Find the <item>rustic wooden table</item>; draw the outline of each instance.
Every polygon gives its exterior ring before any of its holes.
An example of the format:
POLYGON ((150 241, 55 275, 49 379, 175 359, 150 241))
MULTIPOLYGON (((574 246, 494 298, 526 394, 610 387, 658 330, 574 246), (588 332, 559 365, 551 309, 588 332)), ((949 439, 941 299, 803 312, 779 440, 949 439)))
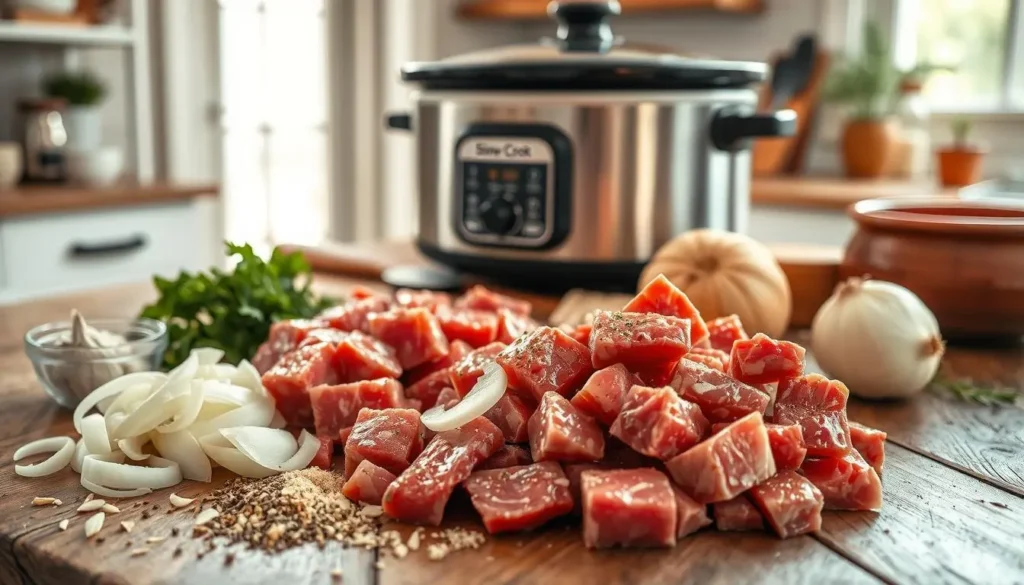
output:
MULTIPOLYGON (((244 550, 218 551, 196 558, 202 547, 189 536, 191 513, 169 513, 168 491, 192 497, 209 492, 227 478, 217 473, 213 485, 189 483, 131 501, 119 502, 122 512, 109 520, 97 539, 85 541, 81 517, 73 512, 87 494, 69 469, 43 480, 22 479, 13 473, 12 452, 20 445, 35 438, 72 433, 70 413, 58 408, 43 393, 20 346, 23 333, 32 325, 65 317, 74 306, 88 315, 130 316, 154 295, 148 284, 0 308, 0 584, 145 583, 338 583, 332 572, 340 568, 344 584, 599 583, 723 583, 1024 583, 1024 410, 1018 407, 987 408, 927 394, 906 403, 850 405, 850 417, 890 433, 884 480, 885 506, 880 513, 826 512, 821 533, 782 541, 768 534, 703 532, 683 540, 672 550, 587 551, 582 545, 578 528, 565 522, 533 534, 491 538, 480 550, 461 552, 439 562, 429 561, 423 549, 402 560, 387 559, 378 567, 374 553, 328 545, 323 551, 311 546, 272 556, 244 550), (129 551, 152 537, 168 536, 143 557, 129 557, 129 551), (31 507, 34 496, 53 496, 64 501, 61 507, 31 507), (120 531, 117 520, 137 521, 131 534, 120 531), (56 526, 65 517, 73 523, 65 533, 56 526)), ((944 366, 949 373, 1024 389, 1024 350, 951 350, 944 366)), ((455 523, 480 527, 471 512, 453 502, 455 523)), ((338 292, 356 281, 322 278, 322 287, 338 292)))

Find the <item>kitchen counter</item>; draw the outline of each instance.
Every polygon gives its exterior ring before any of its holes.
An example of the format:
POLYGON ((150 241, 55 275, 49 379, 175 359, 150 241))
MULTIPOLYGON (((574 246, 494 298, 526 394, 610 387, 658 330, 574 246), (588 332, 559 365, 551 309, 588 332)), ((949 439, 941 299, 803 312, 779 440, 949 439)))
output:
MULTIPOLYGON (((218 550, 197 558, 207 543, 190 538, 192 511, 167 512, 169 491, 193 498, 221 485, 230 475, 218 469, 212 485, 188 482, 143 498, 116 502, 122 512, 109 518, 98 540, 84 541, 83 516, 74 514, 86 494, 69 468, 41 481, 14 476, 11 454, 18 446, 36 438, 73 433, 71 415, 44 396, 21 349, 21 335, 33 324, 65 317, 73 306, 87 315, 130 316, 155 295, 150 285, 138 284, 0 308, 0 494, 0 583, 61 584, 83 582, 123 583, 338 583, 331 573, 341 569, 343 584, 588 583, 625 584, 658 583, 1018 583, 1024 579, 1024 412, 1017 406, 994 408, 968 404, 928 393, 898 404, 850 401, 850 418, 889 432, 883 481, 885 504, 881 512, 825 512, 821 533, 782 541, 768 534, 702 532, 681 541, 674 549, 589 552, 583 548, 578 528, 565 521, 532 534, 491 537, 480 549, 456 553, 441 561, 429 561, 423 548, 404 559, 383 559, 379 566, 373 553, 328 544, 322 551, 312 545, 273 556, 241 549, 218 550), (169 537, 143 556, 131 557, 128 552, 152 536, 169 537), (29 502, 38 495, 61 498, 61 507, 32 507, 29 502), (137 521, 130 535, 117 526, 124 520, 137 521), (72 519, 68 531, 60 532, 56 526, 64 518, 72 519)), ((1024 389, 1024 350, 950 349, 944 365, 947 374, 1024 389)), ((338 295, 357 283, 382 288, 371 276, 354 278, 317 277, 317 288, 338 295)), ((479 522, 456 497, 449 513, 451 524, 479 527, 479 522)), ((384 526, 409 535, 408 527, 384 526)))
POLYGON ((147 185, 137 185, 127 184, 101 188, 62 186, 24 186, 9 190, 0 190, 0 218, 34 214, 59 212, 64 213, 114 207, 123 207, 175 202, 206 196, 216 196, 219 192, 219 187, 215 185, 175 185, 158 183, 147 185))
POLYGON ((792 176, 780 176, 778 177, 754 177, 751 187, 751 203, 756 206, 781 206, 842 211, 851 204, 864 199, 886 198, 908 196, 937 195, 953 195, 957 192, 953 189, 939 187, 930 181, 912 181, 885 179, 879 180, 854 180, 840 177, 792 176))

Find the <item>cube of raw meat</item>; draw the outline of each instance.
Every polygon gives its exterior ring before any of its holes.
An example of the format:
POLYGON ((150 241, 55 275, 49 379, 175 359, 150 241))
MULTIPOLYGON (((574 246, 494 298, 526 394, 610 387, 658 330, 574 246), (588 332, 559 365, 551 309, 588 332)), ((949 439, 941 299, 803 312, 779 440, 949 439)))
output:
POLYGON ((713 422, 730 422, 754 412, 764 413, 769 401, 768 395, 753 387, 738 381, 723 373, 704 364, 693 361, 687 357, 679 361, 670 384, 680 396, 697 404, 707 419, 713 422))
POLYGON ((853 422, 848 422, 852 446, 872 468, 880 475, 884 466, 885 454, 884 450, 887 434, 883 431, 875 429, 853 422))
POLYGON ((686 359, 702 363, 713 369, 724 372, 727 372, 729 361, 729 354, 720 350, 700 347, 693 347, 686 356, 686 359))
POLYGON ((406 388, 406 397, 420 401, 422 408, 427 409, 433 407, 437 402, 438 397, 443 389, 450 388, 451 382, 448 369, 431 374, 406 388))
POLYGON ((342 494, 351 501, 375 505, 380 505, 384 494, 387 488, 396 478, 394 474, 383 468, 374 464, 368 460, 363 460, 358 464, 342 487, 342 494))
POLYGON ((621 364, 616 364, 594 372, 590 377, 579 392, 574 395, 571 402, 580 412, 592 417, 601 423, 607 426, 611 425, 620 412, 627 393, 636 382, 634 376, 621 364))
POLYGON ((379 379, 335 385, 319 385, 310 389, 309 396, 312 402, 314 423, 318 436, 337 436, 341 429, 354 425, 362 408, 379 409, 392 408, 405 406, 402 386, 398 381, 390 378, 379 379))
POLYGON ((712 508, 716 526, 719 531, 762 531, 766 529, 764 518, 761 513, 744 493, 729 500, 713 503, 712 508))
POLYGON ((694 500, 679 488, 673 484, 672 488, 675 499, 677 511, 677 522, 676 537, 680 539, 699 530, 700 529, 711 524, 712 522, 707 513, 707 506, 694 500))
POLYGON ((528 424, 529 420, 535 410, 531 404, 527 403, 518 396, 506 392, 491 409, 482 415, 492 422, 501 430, 506 442, 511 443, 523 443, 529 441, 528 424))
POLYGON ((341 449, 342 453, 344 452, 344 447, 352 430, 352 426, 344 428, 340 431, 338 435, 337 444, 341 449))
POLYGON ((594 368, 601 368, 621 362, 631 370, 670 367, 690 350, 690 322, 685 319, 660 315, 653 313, 641 313, 597 311, 594 320, 589 345, 594 368))
POLYGON ((361 410, 345 444, 345 467, 346 477, 350 477, 361 461, 368 460, 396 475, 405 470, 419 454, 423 447, 422 440, 422 431, 419 412, 411 409, 395 408, 376 410, 365 408, 361 410))
POLYGON ((368 318, 368 326, 371 334, 395 349, 399 363, 406 369, 436 360, 449 354, 449 345, 436 317, 426 308, 415 308, 409 309, 395 308, 383 313, 373 313, 368 318))
POLYGON ((332 436, 317 436, 320 446, 309 466, 318 468, 329 471, 332 469, 334 450, 334 444, 335 438, 332 436))
POLYGON ((449 386, 441 390, 438 394, 436 404, 442 404, 446 409, 450 408, 459 402, 461 398, 453 388, 449 386))
POLYGON ((602 431, 593 419, 580 413, 568 400, 556 393, 550 392, 544 395, 537 409, 530 418, 528 424, 529 441, 533 460, 538 461, 554 460, 570 462, 577 461, 597 461, 603 457, 605 443, 602 431))
POLYGON ((508 309, 498 309, 497 314, 499 319, 498 328, 496 339, 506 344, 510 344, 523 335, 537 329, 541 325, 526 314, 520 314, 508 309))
MULTIPOLYGON (((343 337, 337 344, 337 351, 335 359, 335 370, 339 380, 345 382, 353 382, 383 378, 398 378, 402 373, 402 368, 393 349, 380 341, 360 331, 340 332, 343 337)), ((310 334, 315 335, 317 331, 310 334)))
POLYGON ((581 476, 581 487, 584 543, 587 548, 607 548, 619 545, 626 547, 673 547, 676 540, 678 515, 675 498, 669 481, 662 472, 649 468, 638 469, 592 470, 584 471, 581 476))
POLYGON ((498 451, 504 444, 500 430, 484 417, 478 417, 458 428, 439 433, 430 441, 418 458, 387 488, 382 503, 385 514, 398 521, 438 525, 442 520, 445 506, 454 488, 469 477, 475 467, 498 451))
POLYGON ((676 366, 678 362, 666 362, 662 363, 636 367, 634 367, 634 375, 641 381, 641 385, 652 387, 657 387, 668 386, 673 378, 676 366))
POLYGON ((478 310, 492 312, 497 312, 501 309, 507 309, 519 315, 530 315, 533 306, 527 301, 517 299, 494 292, 481 285, 475 285, 455 301, 454 307, 458 308, 478 310))
POLYGON ((718 502, 730 499, 774 475, 776 471, 765 426, 761 414, 754 412, 740 419, 696 446, 668 461, 666 465, 672 477, 685 492, 699 502, 704 503, 718 502))
POLYGON ((328 342, 299 348, 286 354, 268 371, 262 377, 262 382, 268 393, 274 398, 277 409, 282 415, 289 426, 302 427, 312 426, 314 422, 314 408, 311 402, 310 389, 318 385, 334 383, 337 379, 331 366, 335 358, 336 348, 328 342))
POLYGON ((523 531, 534 529, 555 518, 569 513, 572 509, 573 501, 569 491, 569 482, 558 463, 549 461, 505 468, 479 471, 472 474, 463 484, 470 496, 473 507, 480 513, 486 530, 492 534, 504 532, 523 531))
POLYGON ((443 292, 424 290, 416 290, 403 288, 395 291, 395 304, 401 307, 410 308, 426 308, 434 312, 443 307, 449 307, 452 303, 452 298, 450 294, 443 292))
POLYGON ((267 341, 260 345, 252 359, 252 363, 261 375, 270 370, 283 355, 296 349, 305 338, 309 332, 324 327, 325 323, 318 320, 289 319, 271 323, 267 341))
POLYGON ((776 340, 758 332, 751 339, 735 341, 730 354, 728 373, 738 380, 748 384, 762 384, 800 376, 803 372, 805 352, 804 348, 792 342, 776 340))
POLYGON ((574 502, 574 513, 579 514, 581 510, 581 503, 580 478, 584 471, 596 469, 630 469, 644 467, 651 467, 657 465, 658 461, 639 454, 613 437, 609 437, 606 443, 605 457, 601 461, 578 463, 566 463, 562 465, 570 484, 570 489, 574 502))
POLYGON ((766 425, 773 458, 778 472, 799 469, 807 454, 807 450, 804 443, 801 426, 793 424, 788 425, 770 423, 766 425))
POLYGON ((691 321, 690 338, 695 345, 700 343, 707 339, 709 334, 708 328, 697 309, 691 302, 688 297, 663 275, 660 275, 646 285, 643 290, 622 309, 623 312, 650 313, 655 313, 667 316, 687 319, 691 321))
POLYGON ((882 504, 882 487, 878 474, 861 456, 856 450, 850 452, 838 457, 808 457, 801 467, 801 473, 823 493, 825 509, 854 510, 867 510, 876 511, 880 509, 882 504))
POLYGON ((821 529, 823 498, 822 494, 810 481, 793 471, 783 471, 764 482, 750 489, 749 493, 752 500, 778 535, 783 538, 815 532, 821 529))
POLYGON ((368 318, 370 314, 388 311, 392 303, 386 298, 375 295, 367 298, 351 300, 345 304, 327 309, 319 314, 317 318, 328 323, 329 327, 344 331, 358 331, 369 332, 368 325, 368 318))
POLYGON ((590 324, 581 324, 576 326, 571 334, 569 335, 581 343, 589 346, 589 341, 593 326, 590 324))
POLYGON ((563 396, 569 396, 581 386, 592 372, 590 356, 587 347, 576 341, 557 328, 542 327, 518 339, 495 357, 495 362, 503 368, 508 377, 508 388, 533 402, 539 402, 546 393, 553 392, 563 396))
POLYGON ((662 460, 667 460, 685 451, 700 442, 710 425, 697 405, 682 399, 670 387, 654 388, 636 385, 632 387, 627 395, 620 413, 610 428, 610 434, 618 438, 639 453, 662 460))
POLYGON ((410 369, 403 374, 403 381, 407 387, 412 385, 433 373, 440 371, 448 372, 450 368, 468 355, 474 349, 462 340, 456 340, 449 343, 449 352, 446 356, 410 369))
POLYGON ((483 374, 483 367, 486 363, 491 362, 507 347, 504 343, 495 342, 470 352, 463 358, 451 366, 449 373, 452 384, 459 396, 466 396, 483 374))
POLYGON ((352 288, 348 295, 349 300, 359 300, 379 296, 377 292, 367 287, 361 285, 357 285, 352 288))
POLYGON ((453 309, 449 307, 440 307, 435 312, 442 330, 449 341, 461 340, 474 347, 480 347, 496 340, 498 335, 499 319, 497 314, 488 312, 468 309, 453 309))
POLYGON ((779 424, 797 424, 801 426, 803 438, 809 456, 839 456, 851 450, 851 442, 846 410, 849 392, 845 385, 838 381, 828 379, 818 374, 810 374, 796 378, 782 380, 779 385, 772 419, 779 424))
POLYGON ((738 315, 733 314, 726 316, 717 318, 707 322, 707 326, 709 331, 709 337, 708 341, 711 348, 730 354, 735 341, 749 339, 749 335, 745 331, 738 315))
POLYGON ((505 444, 500 450, 476 467, 477 471, 492 469, 500 469, 528 464, 533 462, 528 450, 518 445, 505 444))

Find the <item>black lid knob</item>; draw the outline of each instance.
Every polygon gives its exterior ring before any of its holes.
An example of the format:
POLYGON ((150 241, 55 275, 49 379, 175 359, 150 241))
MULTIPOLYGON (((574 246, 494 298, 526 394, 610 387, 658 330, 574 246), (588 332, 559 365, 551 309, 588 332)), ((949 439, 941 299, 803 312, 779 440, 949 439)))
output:
POLYGON ((562 51, 607 52, 614 43, 614 35, 607 21, 609 17, 621 14, 621 8, 618 1, 611 0, 602 2, 596 1, 550 2, 547 12, 559 22, 557 34, 562 51))

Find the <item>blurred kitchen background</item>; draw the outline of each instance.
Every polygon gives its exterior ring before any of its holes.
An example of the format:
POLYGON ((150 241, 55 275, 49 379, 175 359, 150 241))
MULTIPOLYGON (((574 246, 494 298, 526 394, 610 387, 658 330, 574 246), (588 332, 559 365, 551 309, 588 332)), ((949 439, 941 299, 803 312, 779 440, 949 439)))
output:
MULTIPOLYGON (((531 42, 555 32, 542 0, 0 0, 0 302, 145 278, 153 273, 208 266, 220 260, 223 238, 262 245, 410 239, 416 227, 417 203, 413 138, 383 129, 384 114, 409 108, 409 88, 401 83, 398 69, 409 60, 430 60, 510 43, 531 42)), ((941 184, 936 152, 954 146, 954 132, 970 132, 956 144, 960 175, 947 177, 947 183, 986 181, 981 188, 1012 198, 1016 181, 1024 180, 1024 2, 1020 0, 621 0, 623 15, 614 20, 614 31, 630 39, 723 58, 768 61, 790 54, 801 35, 814 35, 821 70, 800 81, 796 108, 805 115, 798 139, 756 151, 749 233, 762 241, 841 246, 855 229, 843 209, 855 200, 893 195, 955 193, 958 186, 941 184), (902 81, 903 92, 890 111, 904 129, 885 169, 860 159, 873 143, 841 141, 849 106, 828 99, 826 69, 865 51, 865 29, 875 24, 890 64, 905 72, 928 65, 902 81)), ((845 91, 859 92, 855 70, 845 91)))

